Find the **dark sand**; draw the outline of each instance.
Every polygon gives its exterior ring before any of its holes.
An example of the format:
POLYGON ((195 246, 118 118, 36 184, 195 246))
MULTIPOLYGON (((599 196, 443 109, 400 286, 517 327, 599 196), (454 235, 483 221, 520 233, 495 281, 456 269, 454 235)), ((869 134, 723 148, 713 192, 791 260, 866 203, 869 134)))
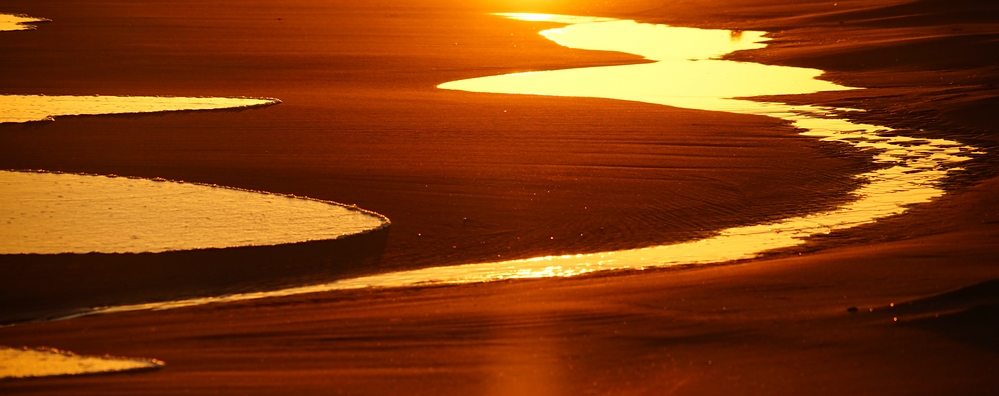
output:
MULTIPOLYGON (((872 2, 801 2, 794 6, 763 0, 732 0, 713 5, 632 1, 613 5, 413 2, 363 5, 177 2, 117 3, 13 1, 7 10, 55 20, 35 31, 0 35, 3 64, 0 85, 7 93, 256 96, 280 97, 284 104, 255 110, 157 115, 63 118, 53 123, 0 126, 0 168, 35 168, 185 179, 350 202, 386 215, 394 222, 384 256, 370 271, 640 246, 693 238, 729 226, 779 218, 835 205, 854 184, 850 176, 868 168, 863 154, 796 136, 791 128, 771 119, 609 101, 471 94, 435 90, 435 84, 455 79, 517 71, 635 62, 632 56, 564 50, 534 34, 541 25, 496 19, 482 12, 533 11, 605 15, 704 27, 763 28, 777 32, 775 48, 736 55, 732 58, 823 68, 837 82, 878 88, 861 94, 814 95, 796 100, 870 109, 864 117, 988 147, 999 135, 989 112, 995 101, 996 7, 928 1, 885 9, 872 2), (909 57, 886 61, 891 49, 909 57)), ((736 265, 562 279, 403 290, 343 292, 167 311, 102 316, 0 329, 0 345, 53 346, 79 352, 164 359, 168 366, 158 372, 2 382, 3 393, 38 393, 425 394, 992 394, 998 392, 995 317, 999 222, 999 187, 990 156, 983 156, 944 198, 902 216, 817 240, 801 251, 736 265)))

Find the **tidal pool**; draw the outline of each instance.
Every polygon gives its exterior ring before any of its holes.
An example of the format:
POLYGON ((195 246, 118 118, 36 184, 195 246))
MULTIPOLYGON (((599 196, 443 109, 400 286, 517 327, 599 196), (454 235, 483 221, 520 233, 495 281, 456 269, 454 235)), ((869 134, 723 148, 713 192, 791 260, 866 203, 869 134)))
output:
POLYGON ((51 348, 19 349, 4 347, 0 347, 0 379, 9 378, 23 378, 48 376, 91 374, 127 371, 156 369, 164 366, 164 362, 154 359, 129 358, 106 356, 86 356, 51 348))
POLYGON ((164 180, 39 172, 0 171, 0 254, 119 253, 153 252, 245 246, 260 246, 333 239, 387 227, 389 222, 387 218, 372 212, 328 201, 209 185, 164 180))
POLYGON ((482 282, 506 279, 570 276, 604 270, 642 269, 678 265, 715 263, 754 258, 767 251, 801 245, 808 237, 854 227, 905 212, 911 205, 924 203, 945 194, 940 185, 949 173, 960 170, 960 164, 976 153, 976 148, 946 139, 919 139, 899 135, 887 127, 850 122, 835 115, 856 110, 752 101, 744 97, 855 89, 816 79, 823 71, 720 60, 720 56, 734 51, 766 47, 764 32, 693 29, 606 18, 537 14, 498 14, 506 18, 561 23, 569 26, 539 32, 545 37, 568 48, 625 52, 645 57, 651 63, 522 73, 469 79, 440 84, 441 89, 490 93, 590 97, 642 102, 687 108, 769 116, 789 121, 807 136, 841 143, 872 154, 872 161, 882 166, 877 170, 855 176, 865 183, 852 193, 854 200, 834 210, 721 230, 710 238, 638 249, 427 268, 344 280, 333 283, 265 292, 240 294, 209 298, 102 308, 86 314, 158 309, 345 289, 482 282))

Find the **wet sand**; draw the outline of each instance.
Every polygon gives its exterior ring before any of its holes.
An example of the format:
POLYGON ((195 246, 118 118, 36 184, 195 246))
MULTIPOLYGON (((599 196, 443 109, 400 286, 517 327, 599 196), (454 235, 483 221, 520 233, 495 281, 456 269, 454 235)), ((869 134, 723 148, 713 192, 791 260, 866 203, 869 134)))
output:
MULTIPOLYGON (((766 1, 733 1, 726 14, 699 7, 653 10, 640 2, 585 10, 562 4, 546 9, 500 9, 510 4, 420 4, 389 7, 238 8, 192 3, 190 8, 153 4, 151 8, 24 4, 14 11, 55 20, 35 31, 0 36, 8 62, 0 84, 8 93, 278 97, 284 103, 266 109, 166 115, 62 118, 52 123, 1 127, 0 167, 53 169, 193 180, 356 203, 394 221, 383 261, 370 272, 493 259, 635 247, 693 238, 715 230, 834 206, 854 184, 851 175, 867 170, 866 155, 797 136, 791 128, 771 119, 599 100, 522 97, 446 92, 432 88, 443 81, 517 71, 635 62, 631 56, 563 50, 535 35, 536 25, 493 19, 479 13, 501 11, 543 11, 660 20, 685 17, 688 25, 779 29, 787 48, 758 51, 760 60, 834 70, 829 78, 879 82, 887 74, 905 82, 865 95, 819 95, 806 99, 866 108, 892 126, 930 125, 933 133, 994 143, 995 129, 983 112, 994 77, 972 53, 957 56, 944 75, 962 75, 958 89, 935 81, 934 57, 925 50, 898 69, 874 62, 851 69, 841 58, 805 56, 824 53, 820 40, 850 39, 827 52, 871 58, 872 41, 889 48, 911 42, 875 22, 848 31, 828 19, 822 3, 768 8, 766 1), (286 40, 280 56, 261 56, 275 38, 286 40), (320 28, 328 35, 303 42, 299 29, 320 28), (925 109, 917 119, 889 111, 920 109, 925 109), (78 62, 60 62, 74 53, 78 62)), ((334 293, 168 311, 112 315, 0 329, 4 345, 46 345, 81 353, 155 357, 168 365, 155 373, 4 382, 1 387, 33 393, 211 393, 490 393, 501 394, 656 393, 938 393, 985 394, 995 391, 996 350, 985 335, 994 327, 995 286, 987 282, 974 293, 946 293, 996 278, 997 190, 988 158, 976 162, 974 175, 954 185, 952 194, 906 215, 817 240, 801 251, 731 266, 454 287, 334 293), (887 304, 940 296, 894 313, 887 304)), ((932 17, 907 31, 942 31, 932 17)), ((914 44, 952 48, 946 41, 918 40, 914 44)), ((943 3, 923 2, 930 10, 943 11, 943 3)), ((973 26, 989 31, 994 21, 973 26)))

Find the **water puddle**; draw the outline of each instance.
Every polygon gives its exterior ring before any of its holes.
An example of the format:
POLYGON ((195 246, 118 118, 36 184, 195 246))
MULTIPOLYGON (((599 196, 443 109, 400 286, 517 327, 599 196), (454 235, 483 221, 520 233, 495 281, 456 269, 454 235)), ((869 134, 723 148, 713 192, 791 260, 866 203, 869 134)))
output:
POLYGON ((281 100, 269 98, 183 97, 133 96, 73 96, 69 95, 59 96, 33 95, 0 95, 0 123, 20 123, 36 121, 51 121, 58 116, 126 114, 180 111, 244 108, 278 104, 281 100))
POLYGON ((769 116, 789 121, 806 135, 826 141, 840 142, 871 153, 872 161, 883 166, 877 170, 856 176, 866 183, 852 193, 854 201, 833 210, 766 223, 725 229, 706 239, 638 249, 429 268, 348 279, 333 283, 272 291, 168 302, 100 308, 86 314, 165 309, 318 292, 373 287, 399 287, 432 284, 453 284, 524 278, 562 277, 607 270, 641 269, 681 265, 715 263, 754 258, 767 251, 801 245, 808 237, 862 225, 905 212, 910 205, 925 203, 944 194, 939 184, 977 151, 974 147, 943 139, 918 139, 899 135, 887 127, 857 123, 835 118, 836 114, 856 110, 809 106, 795 106, 735 99, 741 97, 855 89, 816 79, 823 71, 718 60, 720 56, 733 51, 765 47, 764 32, 692 29, 601 18, 535 14, 500 14, 508 18, 563 23, 570 26, 540 32, 547 38, 569 48, 626 52, 647 57, 652 63, 501 75, 444 83, 439 88, 477 92, 589 97, 636 101, 687 108, 769 116))
POLYGON ((24 378, 48 376, 74 375, 157 369, 164 366, 164 362, 154 359, 128 358, 106 356, 86 356, 51 348, 19 349, 0 347, 0 379, 9 378, 24 378))
POLYGON ((103 253, 151 252, 244 246, 260 246, 330 239, 366 232, 388 226, 388 219, 372 212, 328 201, 209 185, 150 179, 35 172, 0 171, 0 250, 0 254, 38 253, 42 254, 98 252, 103 253))
POLYGON ((4 14, 0 13, 0 31, 34 30, 33 29, 37 28, 29 23, 48 22, 51 20, 42 18, 38 18, 15 14, 4 14))

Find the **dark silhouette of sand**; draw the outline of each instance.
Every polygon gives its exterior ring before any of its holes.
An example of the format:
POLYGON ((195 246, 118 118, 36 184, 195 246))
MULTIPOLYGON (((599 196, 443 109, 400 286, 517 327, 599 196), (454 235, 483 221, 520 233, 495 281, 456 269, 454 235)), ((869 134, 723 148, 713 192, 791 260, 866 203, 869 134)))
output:
MULTIPOLYGON (((428 1, 402 3, 218 2, 11 2, 10 11, 53 19, 38 30, 0 36, 4 64, 0 84, 7 93, 260 96, 281 98, 283 104, 259 110, 138 116, 74 117, 43 124, 0 126, 0 168, 35 168, 182 179, 337 200, 387 215, 393 223, 382 261, 368 271, 633 247, 694 238, 718 229, 832 207, 857 183, 850 176, 869 168, 865 154, 796 136, 788 126, 769 119, 610 101, 470 94, 434 90, 443 81, 508 72, 638 62, 627 55, 564 50, 534 34, 539 25, 489 17, 485 12, 532 11, 621 17, 673 24, 775 31, 773 48, 732 55, 736 59, 823 68, 836 82, 875 88, 857 93, 817 94, 790 100, 868 109, 864 117, 926 135, 963 139, 990 150, 997 135, 989 104, 994 103, 996 8, 983 2, 797 2, 732 0, 704 3, 629 1, 616 4, 428 1)), ((999 385, 992 333, 994 301, 957 292, 998 278, 999 192, 991 154, 984 154, 951 188, 951 194, 896 218, 815 240, 803 249, 737 265, 447 287, 339 292, 156 312, 99 316, 0 329, 0 344, 56 347, 80 353, 154 357, 168 363, 163 370, 146 373, 4 382, 4 393, 176 394, 180 392, 242 394, 991 394, 999 385), (899 303, 919 306, 933 296, 942 296, 932 308, 906 312, 899 303)))

